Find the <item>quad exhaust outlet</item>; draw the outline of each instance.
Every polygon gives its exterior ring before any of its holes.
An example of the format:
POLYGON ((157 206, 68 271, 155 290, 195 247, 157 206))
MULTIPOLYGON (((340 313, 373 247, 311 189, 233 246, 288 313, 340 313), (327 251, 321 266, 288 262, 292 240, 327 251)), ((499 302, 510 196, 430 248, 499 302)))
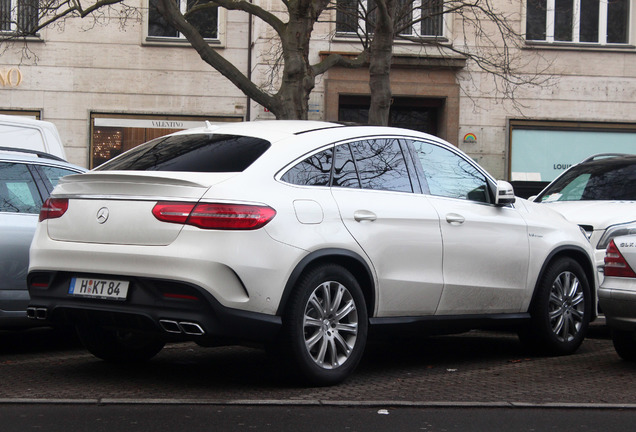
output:
POLYGON ((48 312, 47 308, 39 307, 28 307, 26 311, 27 315, 28 318, 33 319, 42 320, 46 320, 48 317, 48 312))
POLYGON ((199 336, 206 334, 202 327, 198 324, 193 322, 181 321, 169 320, 163 319, 158 321, 165 332, 176 334, 183 334, 199 336))

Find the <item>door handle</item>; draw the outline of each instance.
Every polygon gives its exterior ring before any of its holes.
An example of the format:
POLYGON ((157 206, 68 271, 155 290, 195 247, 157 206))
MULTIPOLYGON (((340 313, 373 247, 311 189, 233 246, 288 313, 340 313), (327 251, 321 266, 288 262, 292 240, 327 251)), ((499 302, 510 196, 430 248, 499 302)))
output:
POLYGON ((366 210, 359 210, 354 212, 354 219, 358 222, 369 221, 371 222, 376 220, 378 216, 374 213, 370 211, 366 210))
POLYGON ((446 215, 446 220, 449 224, 454 225, 460 225, 464 223, 466 219, 462 216, 458 214, 452 213, 446 215))

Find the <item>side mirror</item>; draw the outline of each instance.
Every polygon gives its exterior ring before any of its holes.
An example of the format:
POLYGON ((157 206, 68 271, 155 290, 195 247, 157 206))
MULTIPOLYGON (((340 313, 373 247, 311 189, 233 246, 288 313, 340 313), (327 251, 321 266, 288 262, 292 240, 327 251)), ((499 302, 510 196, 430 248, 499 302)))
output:
POLYGON ((513 204, 516 200, 513 187, 510 183, 503 181, 497 181, 496 189, 495 204, 499 205, 513 204))

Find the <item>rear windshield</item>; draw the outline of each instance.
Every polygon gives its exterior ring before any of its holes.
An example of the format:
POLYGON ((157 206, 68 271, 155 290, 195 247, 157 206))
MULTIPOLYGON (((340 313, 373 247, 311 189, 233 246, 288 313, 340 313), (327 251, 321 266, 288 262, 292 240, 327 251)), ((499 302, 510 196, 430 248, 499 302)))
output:
POLYGON ((259 138, 229 135, 203 134, 189 134, 163 137, 148 142, 132 149, 118 157, 99 166, 96 171, 121 170, 175 171, 183 172, 239 172, 243 171, 262 155, 270 146, 269 142, 259 138))
POLYGON ((543 202, 564 201, 595 200, 636 200, 636 164, 627 164, 607 163, 605 164, 583 164, 568 171, 538 197, 537 201, 543 202))

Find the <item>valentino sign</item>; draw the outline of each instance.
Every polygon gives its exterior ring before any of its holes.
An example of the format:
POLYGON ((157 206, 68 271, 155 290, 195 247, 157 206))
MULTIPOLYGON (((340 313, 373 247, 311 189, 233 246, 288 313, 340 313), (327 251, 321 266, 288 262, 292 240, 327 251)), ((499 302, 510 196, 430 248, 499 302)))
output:
POLYGON ((19 68, 14 67, 7 69, 0 69, 0 86, 5 87, 17 87, 21 84, 23 77, 21 72, 19 68))

